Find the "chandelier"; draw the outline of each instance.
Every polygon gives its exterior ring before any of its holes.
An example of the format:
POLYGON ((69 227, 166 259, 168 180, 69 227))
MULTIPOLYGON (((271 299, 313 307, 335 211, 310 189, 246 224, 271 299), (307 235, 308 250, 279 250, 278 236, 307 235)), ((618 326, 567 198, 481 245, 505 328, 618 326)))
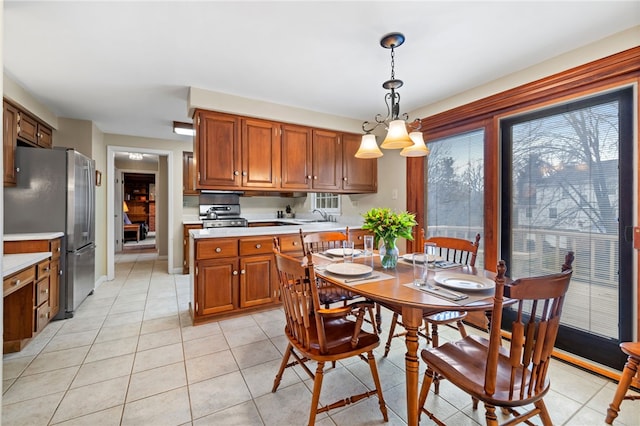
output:
POLYGON ((384 35, 379 43, 382 47, 391 50, 391 78, 383 83, 382 87, 389 91, 385 96, 385 102, 387 106, 387 113, 384 117, 380 114, 375 115, 375 122, 364 121, 362 128, 365 133, 355 157, 360 158, 378 158, 384 155, 380 149, 402 149, 399 155, 410 157, 426 156, 429 152, 424 142, 422 132, 418 131, 421 122, 417 119, 410 125, 416 129, 410 133, 407 132, 407 122, 409 117, 406 113, 400 114, 400 95, 396 90, 403 86, 403 81, 395 78, 395 49, 404 43, 406 37, 401 33, 395 32, 384 35), (388 131, 379 149, 375 136, 371 132, 383 124, 388 131))

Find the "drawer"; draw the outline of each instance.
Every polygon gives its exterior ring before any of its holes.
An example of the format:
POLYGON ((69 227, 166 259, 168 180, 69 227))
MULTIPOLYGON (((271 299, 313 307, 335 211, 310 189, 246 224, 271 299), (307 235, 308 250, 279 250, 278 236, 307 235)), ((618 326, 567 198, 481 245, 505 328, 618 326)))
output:
POLYGON ((289 252, 297 252, 302 253, 301 238, 299 234, 289 234, 285 235, 279 235, 280 245, 281 251, 286 253, 289 252))
POLYGON ((6 296, 17 290, 25 285, 30 283, 35 280, 36 272, 36 268, 37 267, 33 266, 20 272, 8 277, 3 280, 3 295, 6 296))
POLYGON ((36 279, 40 280, 41 279, 50 275, 50 260, 47 259, 37 264, 37 270, 36 279))
POLYGON ((41 306, 37 308, 36 313, 35 330, 33 331, 37 332, 41 331, 48 323, 50 314, 49 305, 45 303, 41 306))
POLYGON ((240 240, 239 246, 240 254, 241 256, 261 254, 269 254, 273 252, 273 237, 259 237, 257 238, 244 238, 240 240))
POLYGON ((44 279, 37 282, 36 288, 36 306, 39 306, 49 300, 49 279, 44 279))
POLYGON ((48 250, 52 252, 52 259, 56 259, 60 257, 61 251, 61 239, 55 239, 57 240, 52 240, 50 243, 50 250, 48 250))
POLYGON ((222 258, 227 257, 236 257, 238 254, 238 239, 201 239, 196 241, 195 254, 195 260, 222 258))

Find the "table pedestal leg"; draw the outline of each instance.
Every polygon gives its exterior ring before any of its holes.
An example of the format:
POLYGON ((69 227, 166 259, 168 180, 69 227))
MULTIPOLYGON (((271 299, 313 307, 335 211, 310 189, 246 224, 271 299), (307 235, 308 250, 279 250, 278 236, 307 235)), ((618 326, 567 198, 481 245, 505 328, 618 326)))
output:
POLYGON ((418 426, 418 386, 419 362, 417 354, 418 346, 418 329, 422 322, 422 318, 423 310, 418 308, 402 307, 402 319, 406 332, 405 338, 407 350, 405 357, 406 381, 407 412, 408 426, 418 426))

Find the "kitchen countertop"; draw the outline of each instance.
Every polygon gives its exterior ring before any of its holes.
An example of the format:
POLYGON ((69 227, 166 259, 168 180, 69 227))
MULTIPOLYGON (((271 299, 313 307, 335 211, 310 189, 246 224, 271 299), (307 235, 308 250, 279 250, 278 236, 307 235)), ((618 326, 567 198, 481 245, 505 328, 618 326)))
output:
POLYGON ((51 240, 65 236, 63 232, 42 232, 40 233, 26 233, 4 234, 3 237, 3 241, 22 241, 45 240, 51 240))
POLYGON ((234 237, 252 236, 261 235, 270 235, 293 234, 298 233, 301 229, 305 232, 317 232, 338 230, 343 231, 347 225, 351 229, 360 229, 363 224, 349 224, 334 222, 304 222, 304 220, 288 219, 272 219, 268 222, 279 221, 288 221, 295 222, 295 224, 287 225, 251 227, 210 228, 199 230, 190 230, 189 233, 195 239, 234 237))
POLYGON ((52 252, 37 252, 33 253, 7 254, 2 257, 2 268, 3 278, 20 271, 52 256, 52 252))

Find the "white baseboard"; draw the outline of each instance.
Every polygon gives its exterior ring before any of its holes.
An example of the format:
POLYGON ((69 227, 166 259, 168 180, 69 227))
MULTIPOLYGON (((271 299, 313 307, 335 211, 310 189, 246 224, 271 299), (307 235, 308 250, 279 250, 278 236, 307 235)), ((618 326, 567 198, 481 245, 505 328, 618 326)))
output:
POLYGON ((101 275, 96 281, 94 287, 94 289, 97 289, 103 283, 107 281, 107 276, 105 275, 101 275))

